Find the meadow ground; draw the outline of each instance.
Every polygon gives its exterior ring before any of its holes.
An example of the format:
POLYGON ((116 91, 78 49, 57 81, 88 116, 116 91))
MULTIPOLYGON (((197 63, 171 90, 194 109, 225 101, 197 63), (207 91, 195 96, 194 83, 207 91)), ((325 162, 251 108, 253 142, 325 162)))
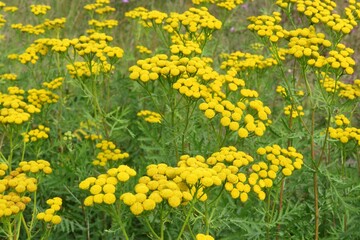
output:
POLYGON ((360 150, 359 106, 360 90, 360 35, 359 31, 360 1, 243 0, 105 0, 63 1, 47 0, 37 1, 1 0, 0 8, 0 239, 210 239, 360 239, 360 150))

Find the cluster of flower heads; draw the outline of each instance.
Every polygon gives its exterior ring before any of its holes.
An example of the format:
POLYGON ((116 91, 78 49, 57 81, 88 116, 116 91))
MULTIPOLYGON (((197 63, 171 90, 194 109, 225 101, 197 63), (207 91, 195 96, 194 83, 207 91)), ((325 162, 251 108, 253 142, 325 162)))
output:
POLYGON ((130 79, 135 80, 139 80, 143 82, 147 82, 150 80, 167 79, 178 78, 183 75, 188 76, 192 76, 196 73, 202 73, 203 75, 207 73, 207 69, 211 71, 208 67, 206 70, 206 62, 202 59, 198 57, 194 57, 190 59, 186 57, 179 58, 181 57, 174 55, 169 57, 164 54, 157 54, 155 56, 137 61, 137 65, 135 65, 129 68, 130 74, 130 79))
MULTIPOLYGON (((277 85, 276 92, 278 93, 284 98, 285 98, 289 97, 287 92, 285 88, 283 86, 279 85, 278 87, 277 85)), ((300 96, 304 96, 304 94, 305 94, 303 90, 297 90, 296 92, 295 90, 295 95, 300 96)))
MULTIPOLYGON (((11 24, 11 28, 20 30, 21 32, 38 35, 46 32, 46 30, 59 29, 64 28, 64 26, 66 22, 66 18, 56 18, 54 19, 45 19, 43 22, 36 25, 27 24, 25 25, 21 23, 11 24)), ((37 16, 41 16, 47 14, 47 13, 51 8, 51 6, 47 5, 30 5, 30 9, 33 14, 37 16)))
POLYGON ((139 52, 140 53, 150 54, 153 52, 151 50, 144 46, 140 45, 136 46, 136 48, 139 52))
MULTIPOLYGON (((82 78, 100 74, 101 73, 107 73, 114 69, 113 65, 119 61, 123 56, 124 51, 119 47, 113 47, 107 44, 113 40, 111 36, 98 32, 94 32, 87 36, 83 35, 78 38, 71 39, 63 38, 65 39, 51 38, 40 38, 36 40, 26 49, 24 53, 17 55, 16 58, 23 64, 31 63, 32 64, 36 64, 40 57, 47 55, 49 52, 64 53, 75 54, 76 56, 80 56, 86 61, 76 61, 66 66, 70 74, 74 78, 82 78)), ((60 80, 56 81, 60 83, 60 80)))
POLYGON ((325 34, 316 32, 315 26, 311 26, 307 28, 299 28, 290 31, 282 28, 279 24, 281 20, 280 13, 275 11, 272 16, 263 15, 261 16, 253 16, 247 19, 253 23, 248 26, 248 29, 256 32, 259 36, 268 38, 273 43, 277 42, 281 39, 285 39, 288 40, 288 47, 284 52, 283 48, 281 56, 278 52, 280 59, 284 60, 283 54, 293 55, 296 59, 304 58, 307 60, 307 64, 318 68, 329 67, 338 70, 347 74, 353 74, 355 62, 351 56, 355 51, 347 47, 343 44, 339 43, 326 54, 323 50, 332 46, 331 41, 325 39, 325 34))
POLYGON ((49 82, 43 82, 42 85, 47 88, 51 90, 54 90, 60 88, 62 86, 64 79, 63 77, 60 77, 56 78, 49 82))
POLYGON ((349 141, 353 139, 354 140, 360 145, 360 129, 359 129, 355 127, 350 127, 351 122, 350 121, 345 115, 341 114, 337 115, 336 115, 334 120, 335 122, 336 128, 330 127, 329 128, 329 137, 333 139, 339 140, 341 143, 345 144, 349 142, 349 141))
POLYGON ((46 139, 49 137, 48 133, 50 132, 50 128, 46 127, 43 125, 39 125, 37 128, 33 129, 28 132, 22 133, 22 134, 24 138, 24 142, 35 142, 41 139, 46 139))
POLYGON ((252 31, 256 32, 260 37, 264 37, 268 38, 271 42, 275 43, 284 38, 288 36, 288 31, 285 29, 280 25, 281 19, 281 13, 277 12, 273 12, 271 16, 268 15, 252 16, 248 18, 248 22, 249 21, 253 23, 249 24, 247 28, 252 31))
POLYGON ((342 18, 335 10, 336 6, 336 2, 329 0, 322 1, 320 0, 309 1, 299 0, 279 0, 275 3, 279 6, 286 9, 290 3, 295 3, 297 11, 304 14, 311 22, 313 24, 323 23, 336 32, 340 32, 343 34, 349 34, 355 26, 357 26, 356 20, 360 18, 360 3, 355 0, 348 1, 348 6, 344 9, 346 17, 342 18))
POLYGON ((165 13, 154 10, 150 11, 143 7, 139 7, 135 9, 126 13, 125 16, 131 18, 135 19, 139 19, 141 24, 146 27, 152 27, 156 25, 162 26, 163 29, 172 35, 172 41, 179 44, 184 43, 187 41, 191 41, 199 43, 202 47, 207 38, 209 38, 214 31, 218 30, 222 27, 222 23, 212 15, 208 11, 208 9, 204 7, 198 8, 191 8, 183 13, 171 12, 169 15, 165 13))
POLYGON ((168 16, 167 14, 156 10, 149 11, 149 10, 143 7, 138 7, 134 9, 125 13, 125 17, 131 18, 134 19, 139 19, 140 24, 145 27, 153 27, 153 26, 162 24, 163 22, 168 16))
POLYGON ((200 233, 196 235, 196 240, 214 240, 215 238, 210 235, 206 234, 205 234, 200 233))
POLYGON ((144 119, 144 120, 150 123, 161 123, 162 117, 159 113, 147 110, 142 110, 137 113, 138 118, 139 117, 145 118, 144 119))
POLYGON ((284 114, 291 117, 292 118, 296 118, 300 116, 304 116, 303 108, 302 106, 298 106, 288 105, 284 107, 284 114))
POLYGON ((48 161, 42 160, 35 161, 24 161, 20 162, 18 167, 7 174, 5 173, 9 168, 7 164, 1 163, 0 166, 0 218, 15 215, 25 209, 27 204, 31 201, 30 197, 26 196, 27 193, 32 193, 37 191, 38 185, 38 181, 35 174, 39 174, 40 172, 46 174, 50 174, 52 170, 48 161), (29 176, 34 175, 35 177, 29 176))
POLYGON ((105 174, 101 174, 96 177, 89 177, 84 180, 79 184, 79 188, 84 190, 88 190, 91 195, 87 196, 84 200, 84 206, 92 206, 95 204, 113 204, 120 197, 116 196, 117 193, 117 184, 123 184, 136 175, 136 171, 126 165, 120 165, 116 168, 110 168, 105 174))
POLYGON ((13 80, 11 81, 17 80, 17 75, 12 73, 7 73, 3 74, 0 74, 0 80, 13 80))
POLYGON ((47 5, 30 5, 31 11, 33 14, 38 15, 44 15, 48 12, 47 11, 51 9, 51 6, 47 5))
POLYGON ((249 53, 245 53, 240 51, 237 51, 230 54, 222 54, 221 57, 226 60, 221 62, 221 64, 220 68, 223 69, 230 69, 233 71, 240 72, 248 70, 261 69, 263 69, 271 67, 278 64, 276 60, 272 57, 266 58, 262 55, 253 54, 249 53))
POLYGON ((101 15, 113 12, 117 11, 116 10, 116 9, 105 4, 109 4, 111 2, 109 1, 95 1, 95 3, 88 4, 84 6, 84 9, 89 11, 91 12, 95 12, 97 14, 101 15))
POLYGON ((4 124, 21 124, 30 120, 31 115, 35 113, 39 113, 40 109, 34 105, 26 102, 24 97, 25 91, 17 87, 8 87, 8 93, 0 93, 0 104, 1 108, 0 113, 0 122, 4 124))
POLYGON ((345 83, 344 83, 339 80, 337 81, 324 73, 322 73, 322 75, 323 79, 319 80, 324 89, 328 92, 337 92, 338 96, 342 98, 346 98, 347 99, 352 100, 356 99, 360 97, 360 79, 355 79, 353 84, 345 83))
POLYGON ((116 161, 124 159, 129 157, 129 153, 123 152, 118 148, 116 146, 113 142, 105 140, 100 141, 102 142, 96 144, 96 148, 100 149, 102 151, 97 154, 97 156, 95 160, 93 160, 93 165, 106 166, 106 165, 108 161, 116 161))
POLYGON ((28 95, 27 98, 28 102, 40 109, 45 105, 48 104, 56 103, 58 101, 59 97, 59 96, 51 91, 44 89, 30 89, 27 91, 28 95))
POLYGON ((82 121, 84 122, 80 122, 80 128, 75 130, 76 131, 70 132, 70 134, 69 135, 77 137, 80 141, 84 136, 85 139, 93 141, 100 140, 104 139, 102 138, 104 137, 100 134, 97 126, 96 123, 95 123, 91 121, 82 121))
POLYGON ((221 114, 221 124, 233 131, 237 131, 242 138, 248 137, 249 133, 253 132, 258 136, 262 136, 269 121, 268 116, 272 111, 259 100, 255 99, 259 96, 256 91, 244 88, 245 84, 244 80, 234 77, 236 72, 229 72, 225 75, 220 74, 212 68, 206 58, 194 57, 180 57, 176 55, 168 56, 164 54, 159 54, 152 57, 137 61, 137 64, 129 68, 130 74, 130 79, 140 81, 145 83, 150 81, 161 80, 174 82, 172 87, 187 97, 198 99, 201 98, 205 101, 198 106, 204 113, 207 118, 211 119, 215 117, 217 113, 221 114), (229 95, 236 92, 239 95, 236 103, 231 102, 226 94, 227 90, 229 95))
POLYGON ((283 149, 276 145, 258 149, 258 154, 265 157, 266 160, 254 163, 254 158, 232 146, 223 148, 206 159, 202 156, 198 155, 194 157, 188 155, 184 155, 180 157, 176 167, 172 167, 164 163, 147 165, 146 175, 140 178, 134 188, 135 193, 127 192, 121 195, 120 199, 130 207, 130 211, 135 215, 155 209, 156 205, 165 202, 172 208, 176 208, 180 206, 185 205, 194 200, 207 201, 209 192, 206 189, 224 184, 226 189, 234 199, 239 199, 243 202, 247 201, 251 191, 255 193, 260 200, 264 200, 266 196, 264 188, 271 188, 276 178, 280 175, 284 177, 290 176, 295 169, 300 169, 303 163, 303 156, 293 148, 283 149))
POLYGON ((16 170, 20 172, 28 172, 36 174, 37 173, 42 172, 46 174, 50 174, 52 173, 52 169, 49 162, 45 160, 41 159, 39 160, 22 161, 19 163, 19 167, 16 170))
POLYGON ((192 0, 192 3, 196 5, 207 3, 214 4, 219 7, 222 8, 229 10, 229 11, 232 10, 238 6, 244 3, 244 1, 242 0, 192 0))
POLYGON ((106 29, 111 29, 117 26, 118 25, 118 21, 114 19, 104 19, 104 15, 117 11, 114 7, 109 6, 110 2, 111 1, 96 0, 95 3, 91 3, 84 6, 84 9, 90 12, 91 12, 91 16, 95 17, 99 14, 98 19, 93 18, 88 21, 88 25, 94 28, 86 30, 89 33, 93 33, 98 31, 102 31, 106 29))
POLYGON ((0 193, 0 219, 4 217, 8 217, 16 214, 22 211, 26 208, 26 206, 31 200, 31 198, 26 196, 21 196, 18 194, 14 192, 9 192, 8 194, 4 195, 0 193))
MULTIPOLYGON (((5 12, 16 12, 18 9, 18 7, 14 6, 7 6, 4 2, 0 1, 0 10, 3 10, 5 12)), ((3 15, 0 14, 0 29, 3 26, 6 21, 7 20, 3 19, 3 15)))
POLYGON ((56 214, 61 208, 62 204, 62 199, 59 197, 55 197, 51 199, 49 199, 45 202, 51 207, 42 212, 39 212, 37 215, 37 219, 40 220, 41 220, 47 223, 51 223, 55 225, 58 224, 60 224, 62 220, 60 216, 56 214))

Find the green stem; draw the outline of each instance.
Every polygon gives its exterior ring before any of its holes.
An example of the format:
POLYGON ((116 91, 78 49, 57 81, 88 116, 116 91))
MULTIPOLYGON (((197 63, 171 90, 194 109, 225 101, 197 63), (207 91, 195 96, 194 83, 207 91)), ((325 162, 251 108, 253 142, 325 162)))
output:
POLYGON ((27 237, 27 239, 31 239, 31 232, 30 232, 28 227, 27 226, 26 220, 25 219, 22 213, 21 214, 21 220, 25 230, 27 237))
POLYGON ((115 213, 115 218, 124 236, 126 240, 129 240, 129 238, 123 223, 121 219, 120 204, 119 205, 118 203, 116 208, 115 205, 112 205, 112 212, 115 213))
POLYGON ((162 203, 160 210, 160 239, 163 240, 164 238, 164 217, 163 206, 164 206, 162 203))
POLYGON ((195 203, 190 203, 190 207, 187 214, 184 222, 176 240, 180 240, 182 235, 184 231, 186 226, 187 226, 188 222, 193 211, 193 204, 195 203))
POLYGON ((164 238, 161 237, 155 232, 148 219, 145 217, 145 221, 146 225, 150 231, 153 236, 160 240, 164 238))

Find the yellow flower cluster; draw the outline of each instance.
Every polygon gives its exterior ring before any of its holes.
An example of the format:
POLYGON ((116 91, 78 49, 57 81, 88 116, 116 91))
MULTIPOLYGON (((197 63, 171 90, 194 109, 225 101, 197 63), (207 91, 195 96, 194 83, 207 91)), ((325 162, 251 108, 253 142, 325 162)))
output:
POLYGON ((44 89, 30 89, 26 92, 28 92, 27 100, 32 104, 38 108, 40 109, 46 104, 56 103, 58 101, 59 97, 58 95, 48 90, 44 89))
POLYGON ((255 163, 253 157, 243 152, 239 151, 233 146, 221 148, 220 152, 216 152, 206 159, 199 155, 192 157, 188 155, 181 156, 176 167, 172 167, 165 164, 152 164, 147 167, 146 175, 141 177, 138 182, 134 187, 135 193, 127 192, 121 195, 120 199, 127 205, 130 206, 130 211, 135 215, 155 209, 156 205, 164 201, 168 203, 170 207, 175 208, 186 204, 195 199, 202 201, 206 201, 208 196, 205 190, 213 186, 219 186, 225 183, 225 188, 230 194, 232 198, 239 199, 243 202, 248 201, 248 194, 252 191, 257 194, 259 200, 264 200, 266 196, 264 188, 271 188, 274 181, 281 170, 282 176, 290 176, 294 170, 300 169, 303 163, 303 156, 290 146, 288 149, 282 149, 277 145, 257 149, 258 155, 266 155, 268 162, 262 161, 255 163), (249 166, 252 162, 251 171, 248 171, 249 166))
POLYGON ((73 64, 69 64, 66 66, 68 71, 72 78, 80 78, 89 77, 93 75, 98 75, 101 73, 106 73, 110 72, 113 68, 109 63, 105 62, 103 64, 93 61, 91 61, 91 68, 87 62, 74 62, 73 64))
POLYGON ((355 79, 353 84, 349 84, 338 81, 337 82, 332 78, 323 73, 323 78, 320 82, 327 92, 338 92, 338 96, 344 98, 348 98, 346 99, 352 100, 356 99, 360 97, 360 79, 355 79))
POLYGON ((0 74, 0 80, 15 80, 17 79, 17 75, 12 73, 6 73, 4 74, 0 74))
POLYGON ((202 4, 204 3, 206 3, 217 4, 215 5, 221 8, 224 8, 230 11, 231 10, 235 9, 238 5, 243 4, 243 0, 192 0, 192 3, 196 5, 202 4))
MULTIPOLYGON (((35 64, 38 61, 39 57, 38 55, 42 55, 42 56, 46 55, 48 51, 47 47, 42 44, 34 43, 33 43, 26 49, 24 53, 17 55, 17 59, 23 64, 26 64, 30 62, 31 64, 35 64)), ((14 55, 10 57, 15 57, 15 55, 14 55)))
POLYGON ((112 7, 108 6, 106 6, 99 8, 95 9, 95 11, 96 13, 101 15, 104 14, 114 12, 116 11, 116 9, 112 7))
POLYGON ((84 201, 84 206, 92 206, 95 204, 103 204, 101 203, 109 204, 113 204, 117 200, 116 191, 117 184, 120 182, 122 183, 127 182, 130 178, 136 176, 136 171, 126 165, 121 165, 116 168, 112 168, 108 170, 106 174, 101 174, 96 177, 89 177, 84 180, 79 184, 79 188, 85 190, 89 190, 91 195, 86 197, 84 201))
POLYGON ((139 112, 138 111, 137 116, 140 117, 144 118, 144 120, 150 123, 161 123, 162 118, 160 114, 158 113, 147 110, 143 110, 139 112))
POLYGON ((284 114, 288 116, 291 116, 291 118, 296 118, 300 116, 304 116, 303 107, 301 106, 295 106, 295 109, 293 105, 289 105, 284 107, 284 114))
POLYGON ((51 223, 55 225, 58 224, 60 224, 62 220, 60 216, 56 214, 61 208, 62 204, 62 199, 59 197, 55 197, 51 199, 49 199, 45 202, 51 207, 42 212, 38 213, 37 215, 37 219, 43 221, 47 223, 51 223))
POLYGON ((14 6, 7 6, 2 9, 6 12, 10 12, 14 13, 14 12, 18 11, 18 7, 14 6))
POLYGON ((63 77, 59 77, 54 79, 50 82, 43 82, 42 85, 47 88, 51 90, 53 90, 57 89, 62 86, 64 79, 63 77))
MULTIPOLYGON (((300 152, 299 154, 294 147, 282 148, 277 144, 271 146, 267 146, 263 148, 258 148, 257 153, 258 154, 265 157, 267 161, 265 164, 270 165, 268 169, 267 175, 272 178, 277 175, 281 172, 284 177, 288 177, 288 176, 292 175, 293 171, 301 169, 303 164, 303 156, 300 152), (276 175, 269 171, 272 170, 276 175)), ((261 168, 257 168, 253 171, 257 171, 260 176, 262 166, 258 166, 261 168)))
POLYGON ((188 58, 171 55, 170 59, 166 54, 158 54, 153 57, 142 60, 138 60, 136 65, 129 68, 130 74, 130 79, 145 82, 160 79, 170 79, 173 83, 173 88, 177 90, 182 94, 188 97, 202 98, 206 101, 199 106, 204 113, 206 117, 210 119, 214 117, 219 112, 222 116, 221 122, 225 127, 229 127, 233 131, 237 131, 242 138, 249 136, 249 132, 253 132, 258 136, 262 136, 266 128, 264 122, 267 123, 268 116, 271 112, 269 108, 263 105, 262 101, 256 100, 249 100, 249 98, 257 98, 259 94, 255 91, 247 89, 238 89, 245 86, 245 82, 241 79, 235 78, 236 72, 232 71, 232 75, 221 75, 211 68, 205 59, 197 57, 188 58), (225 88, 231 92, 240 92, 241 96, 241 100, 235 104, 226 99, 226 95, 221 88, 225 88), (242 128, 239 122, 241 120, 245 121, 242 128))
POLYGON ((150 58, 147 58, 143 60, 138 60, 136 65, 130 67, 129 69, 130 73, 129 77, 133 80, 139 80, 143 82, 147 82, 150 80, 156 80, 161 77, 166 79, 167 78, 178 77, 182 72, 186 71, 186 67, 182 65, 180 60, 178 56, 171 56, 170 58, 164 54, 158 54, 150 58))
POLYGON ((93 141, 96 140, 101 140, 103 139, 102 135, 96 134, 87 134, 83 137, 85 137, 85 139, 89 139, 93 141))
POLYGON ((44 23, 43 24, 44 28, 49 29, 59 29, 64 28, 66 22, 66 18, 62 17, 63 18, 57 18, 50 20, 52 19, 45 19, 44 23))
POLYGON ((5 175, 7 170, 8 170, 8 165, 4 163, 0 163, 0 177, 4 176, 5 175))
POLYGON ((152 52, 152 51, 144 46, 138 45, 137 47, 136 45, 136 50, 137 48, 139 52, 142 53, 151 54, 152 52))
POLYGON ((26 133, 22 133, 22 134, 24 138, 24 142, 35 142, 39 140, 40 139, 46 139, 49 137, 48 134, 50 132, 50 128, 46 127, 42 126, 44 125, 39 125, 37 128, 33 129, 26 133))
POLYGON ((93 162, 93 165, 105 166, 108 161, 116 161, 124 159, 129 157, 129 154, 125 152, 123 154, 119 148, 116 148, 116 146, 113 142, 105 140, 100 141, 102 142, 96 144, 96 148, 101 149, 101 152, 98 153, 96 158, 93 162))
POLYGON ((134 9, 125 13, 125 17, 126 17, 134 19, 139 19, 141 25, 145 27, 152 27, 155 25, 159 25, 163 23, 164 19, 165 19, 169 16, 167 14, 156 10, 149 11, 149 10, 143 7, 138 7, 134 9))
POLYGON ((213 238, 211 235, 199 233, 199 234, 196 235, 196 240, 214 240, 214 236, 213 238))
POLYGON ((117 20, 109 19, 101 21, 94 19, 90 19, 88 23, 89 26, 94 26, 95 29, 102 29, 106 28, 111 29, 117 26, 118 25, 118 21, 117 20))
POLYGON ((52 169, 49 162, 45 160, 41 159, 40 160, 22 161, 19 163, 19 167, 16 170, 20 172, 26 172, 37 173, 42 172, 45 174, 50 174, 52 173, 52 169))
POLYGON ((73 134, 78 137, 77 138, 81 140, 83 138, 78 134, 80 133, 86 139, 92 140, 93 141, 98 140, 102 140, 103 138, 101 134, 94 134, 94 132, 99 132, 99 130, 97 128, 96 123, 89 121, 85 121, 87 122, 81 122, 80 124, 80 128, 74 131, 73 134))
POLYGON ((346 126, 350 124, 350 120, 343 114, 338 114, 340 115, 336 115, 335 118, 335 123, 337 126, 341 126, 345 125, 346 126))
POLYGON ((86 4, 84 7, 85 10, 92 11, 97 9, 98 8, 103 7, 103 4, 99 3, 89 3, 91 4, 86 4))
POLYGON ((301 12, 309 18, 311 22, 316 24, 320 22, 325 24, 330 27, 333 31, 340 32, 344 34, 349 34, 356 24, 355 17, 352 13, 351 7, 355 10, 359 11, 360 7, 359 3, 355 4, 357 1, 349 1, 350 5, 345 10, 347 15, 346 18, 341 18, 341 16, 333 12, 336 6, 336 2, 329 0, 322 1, 318 0, 309 2, 307 1, 297 1, 297 11, 301 12))
POLYGON ((28 177, 25 173, 20 173, 20 172, 15 170, 15 171, 10 172, 10 174, 6 176, 2 179, 0 181, 0 194, 4 194, 7 189, 9 193, 11 192, 21 194, 25 192, 26 191, 31 192, 35 192, 37 189, 37 181, 36 179, 32 177, 28 177))
MULTIPOLYGON (((12 215, 15 215, 20 212, 24 210, 26 206, 31 200, 29 197, 25 196, 21 196, 18 194, 14 192, 10 192, 6 195, 0 194, 0 219, 4 217, 8 217, 12 215)), ((1 187, 1 182, 0 185, 1 187)))
POLYGON ((211 15, 206 7, 202 7, 200 8, 191 8, 183 13, 171 12, 169 17, 165 21, 166 25, 162 28, 172 34, 178 35, 182 40, 191 40, 195 42, 199 42, 201 46, 205 43, 201 42, 202 38, 199 36, 203 36, 208 39, 214 31, 222 28, 222 22, 211 15), (181 34, 181 28, 185 28, 187 35, 181 34))
POLYGON ((0 16, 0 28, 1 28, 5 25, 6 21, 3 15, 1 13, 0 16))
POLYGON ((175 55, 184 56, 188 56, 194 53, 194 55, 199 55, 203 52, 202 51, 199 44, 195 42, 191 41, 185 41, 185 43, 181 41, 180 44, 172 44, 170 47, 170 52, 175 55))
MULTIPOLYGON (((0 199, 11 199, 13 203, 20 202, 18 206, 22 211, 25 207, 25 205, 31 201, 31 199, 25 196, 26 192, 31 193, 37 191, 38 187, 38 182, 36 178, 28 176, 28 174, 36 174, 42 172, 46 174, 51 174, 52 170, 48 161, 42 160, 35 161, 30 161, 28 162, 24 161, 20 162, 18 167, 0 180, 0 199)), ((15 205, 10 203, 10 206, 15 205)), ((16 214, 17 212, 14 211, 13 213, 16 214)))
POLYGON ((336 139, 345 144, 346 143, 353 139, 360 145, 360 129, 354 127, 336 128, 329 127, 329 134, 330 138, 336 139))
POLYGON ((254 43, 250 44, 250 47, 255 50, 262 50, 264 48, 264 44, 260 43, 254 43))
POLYGON ((4 124, 11 124, 13 123, 18 124, 22 124, 22 123, 30 120, 31 114, 37 113, 41 110, 32 104, 29 104, 24 101, 24 97, 25 91, 17 87, 8 87, 8 94, 0 92, 0 107, 1 105, 0 114, 0 122, 4 124))
POLYGON ((100 15, 108 13, 115 12, 116 10, 115 8, 108 6, 107 6, 102 3, 91 3, 93 4, 88 4, 84 6, 84 10, 85 9, 89 11, 96 11, 94 12, 100 15))
POLYGON ((247 138, 251 132, 258 136, 262 136, 266 129, 266 124, 270 123, 268 117, 272 113, 269 107, 263 105, 263 103, 259 100, 250 100, 246 98, 257 98, 258 94, 256 91, 248 89, 241 89, 240 92, 244 99, 239 101, 235 105, 228 100, 219 100, 215 98, 210 98, 206 100, 206 102, 200 104, 199 107, 200 110, 204 111, 205 116, 210 119, 214 117, 217 113, 221 114, 220 122, 224 127, 228 127, 232 131, 236 131, 240 138, 247 138))
POLYGON ((226 60, 222 61, 220 67, 222 69, 230 69, 233 71, 240 72, 248 70, 261 69, 267 68, 272 66, 277 65, 277 61, 273 58, 272 57, 268 58, 266 58, 262 55, 253 54, 249 53, 244 53, 240 51, 237 51, 230 54, 222 54, 221 57, 226 60))
POLYGON ((277 86, 276 91, 278 93, 283 97, 286 97, 287 95, 286 89, 282 86, 278 85, 280 86, 277 86))
POLYGON ((329 66, 334 69, 336 70, 338 69, 341 73, 345 73, 350 75, 354 73, 355 60, 350 56, 354 53, 354 49, 348 48, 343 44, 340 43, 336 45, 337 50, 332 50, 328 52, 329 57, 328 55, 327 57, 323 56, 318 56, 317 59, 312 59, 308 60, 308 64, 310 65, 314 65, 315 67, 320 68, 324 66, 329 66))
POLYGON ((349 142, 349 141, 353 139, 360 145, 360 129, 353 127, 348 126, 352 123, 350 121, 344 114, 340 114, 335 116, 335 123, 337 127, 338 128, 329 127, 329 136, 330 138, 339 140, 340 142, 344 144, 349 142))
POLYGON ((42 24, 36 25, 35 26, 30 24, 22 25, 24 24, 18 23, 16 24, 11 24, 11 28, 15 29, 19 29, 22 32, 26 33, 33 34, 37 35, 45 33, 44 26, 42 24))
POLYGON ((47 11, 51 9, 51 6, 47 5, 30 5, 31 11, 33 14, 38 15, 44 15, 48 12, 47 11))
POLYGON ((290 54, 297 58, 306 57, 310 58, 307 64, 314 65, 318 58, 322 58, 319 52, 323 47, 329 47, 333 44, 329 40, 325 39, 325 35, 322 33, 316 33, 316 29, 312 26, 308 28, 300 28, 293 30, 289 31, 289 40, 288 47, 289 49, 288 54, 290 54))
POLYGON ((286 30, 280 25, 279 24, 281 20, 281 14, 278 12, 273 12, 271 17, 267 15, 253 16, 249 17, 248 20, 253 23, 248 25, 248 29, 255 32, 261 37, 267 37, 272 42, 277 42, 281 39, 287 37, 288 33, 288 31, 286 30))
POLYGON ((204 85, 199 83, 199 80, 195 77, 189 77, 187 78, 179 78, 173 85, 173 89, 178 90, 180 94, 184 95, 187 97, 193 97, 197 99, 201 97, 205 97, 209 96, 209 92, 207 87, 204 85))
POLYGON ((156 208, 156 204, 166 201, 172 208, 178 207, 182 204, 186 204, 195 198, 199 199, 201 201, 206 201, 208 196, 204 193, 204 189, 213 185, 220 185, 221 181, 219 177, 216 176, 216 172, 208 168, 204 158, 201 156, 192 157, 185 155, 180 157, 180 160, 176 168, 169 166, 166 164, 152 164, 147 167, 146 176, 142 176, 134 188, 135 194, 129 192, 122 194, 120 198, 126 205, 130 206, 130 210, 134 215, 138 215, 145 211, 150 211, 156 208))

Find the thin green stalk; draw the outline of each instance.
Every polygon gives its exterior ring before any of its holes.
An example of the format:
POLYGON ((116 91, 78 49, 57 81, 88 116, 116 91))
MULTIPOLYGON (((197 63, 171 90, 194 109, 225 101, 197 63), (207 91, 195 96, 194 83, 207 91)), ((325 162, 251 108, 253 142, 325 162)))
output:
POLYGON ((180 240, 182 235, 184 231, 186 226, 187 226, 188 222, 193 211, 193 203, 194 205, 193 201, 190 205, 190 207, 188 211, 184 222, 179 233, 177 238, 176 239, 176 240, 180 240))
MULTIPOLYGON (((29 230, 28 230, 31 234, 33 226, 36 216, 37 212, 37 191, 35 191, 34 193, 33 200, 34 202, 33 207, 34 205, 31 219, 29 226, 29 230)), ((31 239, 31 235, 30 233, 30 238, 27 238, 30 240, 31 239)))
POLYGON ((163 239, 163 238, 158 235, 154 230, 149 221, 148 218, 145 217, 144 219, 145 219, 146 226, 147 226, 153 236, 160 240, 163 239))
POLYGON ((31 232, 30 232, 25 219, 22 213, 21 214, 21 220, 25 230, 27 237, 27 239, 31 239, 31 232))
POLYGON ((115 207, 115 205, 112 205, 112 210, 110 210, 114 213, 116 221, 120 228, 126 240, 129 240, 129 238, 123 223, 121 219, 120 206, 115 207))
POLYGON ((162 203, 160 210, 160 239, 163 240, 164 238, 164 217, 163 206, 164 206, 162 203))

